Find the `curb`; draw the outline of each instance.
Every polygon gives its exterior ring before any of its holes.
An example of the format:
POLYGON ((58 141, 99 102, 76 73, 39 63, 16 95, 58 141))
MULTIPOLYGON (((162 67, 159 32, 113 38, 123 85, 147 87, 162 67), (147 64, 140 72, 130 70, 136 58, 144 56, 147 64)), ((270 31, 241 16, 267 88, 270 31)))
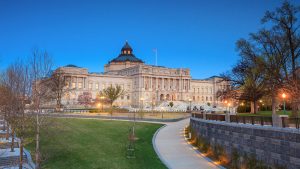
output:
POLYGON ((202 156, 200 157, 202 157, 209 162, 215 166, 221 169, 226 169, 226 168, 220 165, 214 163, 214 161, 208 157, 204 156, 198 149, 193 149, 195 147, 193 145, 189 144, 185 136, 184 135, 184 139, 189 147, 191 148, 198 154, 202 156))
POLYGON ((156 137, 159 131, 166 127, 167 126, 166 124, 162 126, 154 133, 152 140, 152 144, 155 151, 157 155, 163 164, 169 169, 171 169, 170 165, 164 160, 159 152, 157 147, 155 143, 156 137))

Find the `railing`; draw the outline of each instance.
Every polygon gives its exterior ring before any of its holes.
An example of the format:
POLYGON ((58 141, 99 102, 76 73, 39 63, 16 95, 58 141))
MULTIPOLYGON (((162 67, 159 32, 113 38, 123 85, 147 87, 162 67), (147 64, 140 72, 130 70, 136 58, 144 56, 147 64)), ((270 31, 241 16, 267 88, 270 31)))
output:
POLYGON ((225 121, 225 115, 211 114, 206 114, 206 119, 209 120, 224 121, 225 121))
MULTIPOLYGON (((248 124, 266 126, 273 126, 273 121, 272 117, 266 116, 244 116, 234 115, 230 115, 228 121, 228 122, 233 123, 248 124)), ((226 119, 225 114, 207 114, 201 113, 195 112, 197 113, 192 113, 192 117, 209 120, 222 121, 226 121, 226 119)), ((280 117, 282 122, 282 124, 281 122, 283 128, 293 128, 300 129, 300 118, 296 118, 280 117)))
POLYGON ((282 126, 285 127, 290 127, 299 129, 300 122, 300 118, 282 118, 282 126))
POLYGON ((247 124, 253 124, 251 125, 258 124, 263 126, 266 125, 271 125, 271 126, 273 125, 272 118, 273 117, 257 116, 242 116, 234 115, 230 115, 230 122, 240 123, 247 124))

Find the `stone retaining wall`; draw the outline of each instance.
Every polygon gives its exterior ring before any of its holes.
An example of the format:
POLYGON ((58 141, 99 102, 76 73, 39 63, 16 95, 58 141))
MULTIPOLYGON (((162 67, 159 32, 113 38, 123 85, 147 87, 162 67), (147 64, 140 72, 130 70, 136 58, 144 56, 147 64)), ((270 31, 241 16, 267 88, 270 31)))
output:
POLYGON ((211 144, 218 144, 225 148, 227 154, 230 154, 233 149, 237 149, 241 153, 245 153, 249 155, 254 155, 259 160, 261 160, 265 163, 271 165, 276 165, 284 166, 289 169, 300 169, 300 131, 296 129, 274 127, 268 126, 264 126, 245 124, 240 124, 223 122, 199 119, 195 118, 190 118, 191 129, 195 132, 198 137, 200 136, 205 138, 209 140, 211 144))

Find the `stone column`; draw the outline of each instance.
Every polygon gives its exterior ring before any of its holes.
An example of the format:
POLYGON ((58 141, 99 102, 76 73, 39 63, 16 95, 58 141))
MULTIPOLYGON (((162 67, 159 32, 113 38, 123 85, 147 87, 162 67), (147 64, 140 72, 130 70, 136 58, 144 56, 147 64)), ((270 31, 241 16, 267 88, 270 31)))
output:
POLYGON ((154 78, 150 77, 150 89, 154 90, 153 89, 153 86, 152 88, 153 84, 153 79, 154 78))
POLYGON ((78 88, 78 77, 74 77, 76 78, 76 86, 75 84, 77 90, 78 88))
POLYGON ((164 78, 162 78, 162 90, 165 90, 164 85, 164 78))

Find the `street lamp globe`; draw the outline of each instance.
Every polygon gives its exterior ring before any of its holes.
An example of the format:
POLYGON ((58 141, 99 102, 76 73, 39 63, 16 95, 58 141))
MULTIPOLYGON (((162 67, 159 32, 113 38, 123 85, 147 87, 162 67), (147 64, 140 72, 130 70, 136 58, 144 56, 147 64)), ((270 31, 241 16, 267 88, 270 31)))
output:
POLYGON ((284 92, 282 95, 282 98, 286 99, 284 98, 286 98, 286 94, 284 92))

